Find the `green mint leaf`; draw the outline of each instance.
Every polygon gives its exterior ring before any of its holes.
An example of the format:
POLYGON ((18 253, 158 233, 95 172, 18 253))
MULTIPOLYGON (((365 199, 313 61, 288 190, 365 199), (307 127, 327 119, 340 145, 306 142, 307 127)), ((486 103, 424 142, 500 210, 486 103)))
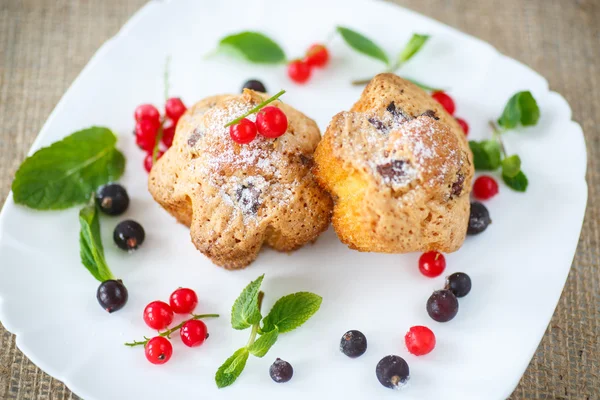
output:
POLYGON ((511 97, 506 105, 502 114, 498 120, 498 124, 505 129, 512 129, 518 127, 519 125, 526 126, 531 126, 537 124, 540 116, 540 111, 536 101, 530 91, 523 91, 517 93, 511 97))
POLYGON ((257 324, 262 318, 258 302, 260 287, 264 277, 264 274, 254 281, 247 285, 235 302, 232 308, 231 319, 232 328, 239 330, 246 329, 253 325, 257 324))
POLYGON ((101 127, 92 127, 74 133, 48 147, 39 150, 23 162, 16 173, 12 186, 13 194, 15 202, 38 210, 63 209, 86 202, 90 196, 99 186, 118 179, 123 173, 125 165, 124 156, 115 147, 117 138, 109 129, 101 127))
POLYGON ((503 179, 507 186, 508 186, 514 190, 520 192, 525 192, 528 186, 528 180, 525 174, 520 170, 514 177, 510 177, 504 174, 502 176, 503 179))
POLYGON ((398 64, 402 64, 406 62, 414 56, 422 47, 427 41, 430 37, 429 35, 413 34, 411 38, 405 46, 399 55, 397 60, 398 64))
POLYGON ((502 172, 503 176, 507 176, 509 178, 513 178, 520 172, 521 162, 519 155, 513 155, 502 160, 502 172))
POLYGON ((91 203, 80 210, 79 218, 81 227, 80 234, 80 254, 82 263, 95 278, 101 282, 112 279, 114 279, 112 274, 106 262, 100 232, 100 228, 97 207, 92 199, 91 203))
POLYGON ((239 349, 220 366, 215 375, 215 381, 219 389, 220 388, 227 387, 235 382, 244 369, 249 355, 248 348, 244 347, 239 349))
POLYGON ((499 143, 494 140, 486 140, 479 142, 473 141, 469 141, 469 146, 474 156, 474 165, 476 170, 483 170, 492 171, 498 169, 501 163, 501 151, 499 143))
POLYGON ((266 355, 270 348, 274 345, 277 340, 279 332, 277 328, 275 328, 259 337, 248 349, 250 353, 257 357, 262 357, 266 355))
POLYGON ((384 51, 370 39, 359 33, 346 27, 338 26, 337 30, 341 35, 344 40, 350 47, 359 52, 370 57, 377 59, 383 62, 387 65, 389 65, 389 61, 388 57, 384 51))
POLYGON ((263 332, 268 332, 278 327, 279 333, 285 333, 293 330, 299 327, 311 317, 315 313, 319 310, 323 298, 313 293, 305 292, 299 292, 282 297, 278 300, 263 321, 263 332))
POLYGON ((273 64, 285 62, 286 58, 285 54, 281 47, 274 41, 270 38, 261 33, 246 31, 224 37, 219 43, 219 49, 225 49, 229 48, 234 50, 240 54, 249 61, 255 63, 273 64))

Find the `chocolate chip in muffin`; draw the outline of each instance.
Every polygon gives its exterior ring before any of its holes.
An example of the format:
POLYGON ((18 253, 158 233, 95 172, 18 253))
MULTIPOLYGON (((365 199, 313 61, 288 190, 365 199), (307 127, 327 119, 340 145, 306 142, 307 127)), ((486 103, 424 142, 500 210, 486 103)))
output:
POLYGON ((404 182, 407 174, 407 167, 409 166, 409 162, 405 160, 393 160, 389 162, 377 166, 377 171, 384 179, 384 181, 393 183, 400 184, 404 182))
POLYGON ((204 134, 200 128, 195 128, 192 134, 189 136, 187 141, 188 145, 188 146, 193 147, 204 134))
POLYGON ((368 118, 369 123, 371 123, 376 129, 382 133, 388 133, 389 129, 384 123, 384 122, 374 117, 369 117, 371 118, 368 118))
POLYGON ((306 155, 300 154, 300 158, 301 162, 303 165, 309 167, 307 168, 312 168, 312 167, 314 163, 313 158, 305 156, 306 155))
POLYGON ((463 174, 459 172, 457 175, 457 180, 452 184, 451 189, 451 193, 450 198, 453 198, 454 196, 459 197, 462 192, 464 184, 465 178, 463 174))
POLYGON ((401 119, 400 123, 408 121, 412 119, 413 119, 413 117, 406 113, 400 108, 396 107, 395 102, 392 101, 387 107, 386 110, 392 114, 392 115, 398 119, 401 119))
POLYGON ((436 112, 433 110, 429 109, 420 115, 422 116, 426 116, 431 118, 435 120, 439 120, 439 117, 437 117, 436 112))
POLYGON ((249 214, 256 215, 258 211, 260 204, 260 197, 261 191, 255 187, 251 182, 247 185, 241 185, 236 191, 236 198, 244 214, 249 214))

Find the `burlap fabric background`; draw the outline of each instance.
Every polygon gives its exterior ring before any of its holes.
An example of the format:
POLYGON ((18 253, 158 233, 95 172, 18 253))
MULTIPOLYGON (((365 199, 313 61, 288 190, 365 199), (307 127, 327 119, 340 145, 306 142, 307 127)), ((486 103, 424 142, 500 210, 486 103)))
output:
MULTIPOLYGON (((511 399, 563 399, 596 400, 600 399, 600 136, 599 122, 600 106, 600 0, 395 0, 400 4, 432 17, 491 43, 502 52, 531 66, 549 80, 551 88, 563 94, 572 106, 574 119, 583 125, 588 149, 588 171, 589 199, 585 222, 570 275, 558 307, 533 360, 511 399)), ((0 205, 5 201, 13 175, 45 120, 61 96, 101 44, 116 33, 121 26, 146 0, 0 0, 0 205)), ((14 337, 0 326, 0 399, 68 399, 75 398, 63 384, 42 372, 15 347, 14 337)))

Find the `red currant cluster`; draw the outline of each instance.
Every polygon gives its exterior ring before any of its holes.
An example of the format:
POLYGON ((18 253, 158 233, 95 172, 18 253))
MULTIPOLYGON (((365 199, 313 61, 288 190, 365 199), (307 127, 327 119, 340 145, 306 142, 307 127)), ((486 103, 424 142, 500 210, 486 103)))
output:
POLYGON ((303 84, 307 82, 310 78, 313 68, 324 68, 328 63, 330 56, 326 47, 321 44, 313 44, 308 50, 304 59, 297 59, 289 62, 287 71, 288 75, 295 83, 303 84))
MULTIPOLYGON (((498 184, 494 178, 484 175, 476 179, 474 183, 473 192, 474 197, 478 199, 485 200, 489 199, 497 194, 499 190, 498 184)), ((454 114, 456 108, 453 100, 449 95, 441 91, 432 93, 432 97, 442 105, 446 111, 452 115, 454 114)), ((469 131, 469 127, 467 123, 464 119, 458 117, 454 117, 465 133, 466 136, 469 131)))
POLYGON ((256 137, 258 133, 267 138, 276 138, 281 136, 287 131, 288 125, 288 121, 284 112, 279 108, 272 106, 267 106, 258 111, 256 118, 256 123, 247 118, 243 118, 237 123, 230 126, 230 135, 232 140, 239 144, 246 144, 252 142, 256 137))
POLYGON ((179 119, 185 112, 187 108, 180 98, 170 98, 166 101, 165 108, 165 116, 161 118, 160 113, 156 107, 150 104, 143 104, 137 107, 134 114, 136 122, 135 133, 137 145, 147 153, 144 163, 144 167, 149 173, 153 163, 153 152, 156 145, 158 135, 160 130, 162 130, 162 136, 161 141, 164 149, 159 151, 156 159, 160 158, 165 150, 171 147, 173 140, 177 123, 179 119))
POLYGON ((215 314, 196 315, 192 313, 198 304, 198 298, 196 294, 192 289, 184 288, 179 288, 172 293, 168 304, 162 301, 153 301, 146 306, 143 313, 143 318, 146 324, 151 328, 159 331, 168 328, 174 320, 174 313, 181 314, 191 314, 192 318, 186 320, 174 327, 160 333, 151 339, 144 337, 144 341, 136 341, 124 344, 131 347, 139 345, 144 345, 146 358, 153 364, 164 364, 171 358, 173 350, 172 345, 169 339, 172 334, 178 330, 182 341, 187 347, 196 347, 202 345, 209 335, 208 334, 206 324, 198 319, 219 316, 215 314))

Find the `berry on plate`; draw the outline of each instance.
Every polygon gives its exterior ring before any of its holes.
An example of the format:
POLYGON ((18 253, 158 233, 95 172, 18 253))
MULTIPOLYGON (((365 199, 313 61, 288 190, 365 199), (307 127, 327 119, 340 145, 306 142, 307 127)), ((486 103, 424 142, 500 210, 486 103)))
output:
POLYGON ((498 184, 495 179, 491 177, 486 175, 482 175, 475 180, 473 188, 473 193, 475 197, 482 200, 486 200, 491 198, 499 193, 499 188, 498 184))
POLYGON ((446 111, 451 115, 453 115, 455 111, 455 104, 453 100, 449 95, 442 91, 438 91, 433 93, 431 95, 437 102, 441 104, 446 111))
POLYGON ((196 307, 198 303, 198 298, 196 294, 192 289, 186 288, 179 288, 172 293, 170 297, 169 301, 171 308, 175 313, 180 314, 188 314, 192 312, 196 307))
POLYGON ((159 365, 168 362, 172 355, 173 350, 172 345, 168 339, 162 336, 158 336, 149 340, 145 347, 145 354, 147 359, 153 364, 159 365))
POLYGON ((151 328, 157 330, 161 330, 166 328, 173 322, 174 314, 170 306, 166 303, 162 301, 153 301, 146 306, 143 313, 143 318, 146 324, 151 328))
POLYGON ((395 355, 389 355, 380 360, 376 367, 376 375, 380 383, 387 388, 395 389, 399 389, 405 385, 410 378, 409 371, 409 366, 403 358, 395 355))
POLYGON ((492 221, 490 217, 489 212, 483 204, 479 202, 471 202, 470 207, 470 215, 468 227, 467 234, 471 235, 475 235, 485 231, 492 221))
POLYGON ((142 226, 138 222, 131 220, 126 220, 119 223, 114 229, 113 238, 118 247, 124 250, 129 251, 137 249, 144 241, 145 237, 145 232, 142 226))
POLYGON ((180 336, 184 344, 189 347, 196 347, 202 345, 208 337, 207 327, 206 327, 205 323, 199 320, 189 320, 181 327, 180 332, 180 336))
POLYGON ((256 91, 256 92, 267 93, 267 89, 261 81, 255 79, 251 79, 251 80, 246 81, 242 87, 242 92, 244 88, 245 89, 248 89, 256 91))
POLYGON ((362 332, 355 330, 350 330, 343 335, 340 342, 340 351, 350 358, 354 358, 358 357, 362 355, 366 352, 367 348, 367 340, 365 336, 362 332))
POLYGON ((442 274, 446 267, 446 263, 444 255, 436 251, 431 251, 422 254, 419 259, 419 269, 422 274, 428 277, 436 277, 442 274))
POLYGON ((126 190, 120 184, 108 184, 101 187, 97 190, 95 198, 98 206, 103 213, 113 216, 123 214, 127 209, 130 201, 126 190))
POLYGON ((128 299, 128 292, 121 280, 108 280, 101 283, 97 290, 97 299, 102 308, 111 313, 120 310, 126 303, 128 299))
POLYGON ((307 62, 300 60, 295 60, 290 62, 288 66, 287 72, 290 79, 297 83, 301 84, 306 83, 309 79, 311 75, 311 68, 307 62))
POLYGON ((428 313, 431 318, 438 322, 447 322, 453 319, 458 312, 459 306, 456 296, 449 290, 438 290, 431 295, 427 302, 426 308, 428 313))
POLYGON ((270 367, 269 372, 271 377, 275 382, 280 383, 288 382, 292 378, 293 374, 293 368, 289 362, 279 359, 278 357, 270 367))
POLYGON ((305 61, 311 67, 316 67, 321 68, 325 67, 328 62, 330 57, 327 49, 324 45, 320 44, 314 44, 308 49, 305 61))
POLYGON ((434 348, 436 343, 436 339, 434 333, 428 328, 424 326, 413 326, 408 331, 405 336, 405 343, 408 350, 411 354, 419 356, 427 354, 431 352, 434 348))
POLYGON ((136 123, 135 133, 136 139, 136 144, 142 149, 149 152, 154 148, 159 127, 161 123, 145 119, 136 123))
POLYGON ((470 277, 466 274, 461 272, 456 272, 447 277, 445 288, 451 291, 458 298, 464 297, 470 292, 472 285, 470 277))

